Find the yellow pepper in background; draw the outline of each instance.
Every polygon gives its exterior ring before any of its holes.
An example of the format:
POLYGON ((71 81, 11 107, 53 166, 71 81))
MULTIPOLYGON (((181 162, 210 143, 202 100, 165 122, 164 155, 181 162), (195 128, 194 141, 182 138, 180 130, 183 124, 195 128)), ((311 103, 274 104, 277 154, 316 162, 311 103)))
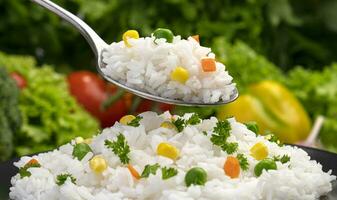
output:
POLYGON ((268 130, 277 135, 282 142, 293 143, 305 140, 311 129, 311 124, 309 116, 301 104, 289 90, 279 83, 272 81, 263 81, 249 86, 247 94, 243 94, 235 101, 219 108, 217 115, 218 119, 224 119, 230 116, 234 116, 239 121, 245 123, 245 122, 254 121, 259 125, 260 133, 263 134, 268 130))

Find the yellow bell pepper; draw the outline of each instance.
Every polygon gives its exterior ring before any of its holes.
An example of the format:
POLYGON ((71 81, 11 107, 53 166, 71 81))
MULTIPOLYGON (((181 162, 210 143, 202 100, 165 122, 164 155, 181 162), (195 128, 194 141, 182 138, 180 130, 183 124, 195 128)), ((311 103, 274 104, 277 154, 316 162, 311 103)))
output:
POLYGON ((272 131, 276 135, 277 135, 282 142, 293 143, 304 140, 309 134, 311 127, 310 119, 307 113, 301 104, 289 90, 279 83, 272 81, 263 81, 259 83, 251 85, 248 89, 247 94, 243 94, 234 102, 227 105, 223 106, 218 110, 217 117, 221 119, 224 119, 229 116, 234 116, 238 121, 243 122, 256 121, 259 126, 261 134, 264 134, 266 130, 272 131))

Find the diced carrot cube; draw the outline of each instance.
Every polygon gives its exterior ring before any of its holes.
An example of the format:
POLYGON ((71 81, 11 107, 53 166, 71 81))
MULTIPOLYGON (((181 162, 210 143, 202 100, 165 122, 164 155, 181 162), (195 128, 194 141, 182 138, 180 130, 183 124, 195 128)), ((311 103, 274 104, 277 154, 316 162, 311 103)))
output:
POLYGON ((216 63, 214 58, 202 58, 201 61, 202 68, 204 72, 212 72, 216 71, 216 63))

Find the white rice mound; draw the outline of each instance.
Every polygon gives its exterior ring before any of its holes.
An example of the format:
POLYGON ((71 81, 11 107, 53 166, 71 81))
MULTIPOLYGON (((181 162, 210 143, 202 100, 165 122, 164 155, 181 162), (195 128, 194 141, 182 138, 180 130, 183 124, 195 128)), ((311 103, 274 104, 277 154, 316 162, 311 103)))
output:
POLYGON ((123 41, 111 44, 103 54, 103 61, 106 65, 102 70, 104 74, 108 75, 113 79, 132 88, 166 98, 173 99, 177 99, 189 102, 195 102, 212 103, 229 100, 235 89, 235 83, 232 83, 232 78, 225 69, 225 65, 216 61, 216 72, 203 72, 201 65, 201 58, 206 57, 216 58, 210 48, 202 47, 196 40, 191 37, 182 40, 180 36, 175 36, 172 43, 167 43, 164 38, 156 39, 156 45, 154 42, 155 36, 136 39, 127 39, 132 46, 127 48, 123 41), (171 80, 170 75, 173 70, 179 66, 184 67, 189 73, 189 79, 184 84, 171 80))
MULTIPOLYGON (((224 173, 223 166, 228 155, 218 147, 213 145, 210 140, 212 131, 218 120, 214 117, 204 120, 199 125, 189 125, 180 133, 174 130, 160 127, 161 122, 171 119, 171 114, 167 112, 161 115, 151 112, 147 112, 140 114, 143 118, 139 127, 126 126, 117 122, 113 127, 104 129, 101 134, 95 136, 90 146, 94 152, 86 155, 82 161, 73 158, 72 154, 74 142, 61 146, 58 150, 40 154, 32 157, 23 157, 14 165, 19 168, 25 165, 31 158, 35 158, 41 164, 41 168, 30 168, 31 176, 22 178, 18 174, 11 179, 10 198, 14 200, 117 200, 147 199, 152 200, 177 200, 236 199, 255 200, 259 199, 274 200, 286 200, 290 199, 303 200, 317 199, 321 196, 332 190, 331 181, 337 179, 330 172, 323 172, 320 164, 310 158, 306 152, 299 148, 285 145, 281 147, 276 144, 267 140, 262 136, 256 136, 243 124, 236 122, 234 118, 228 119, 231 126, 231 135, 228 140, 232 142, 237 142, 239 146, 238 153, 242 153, 247 157, 249 164, 249 169, 241 172, 239 177, 232 179, 224 173), (173 167, 178 170, 178 174, 170 179, 162 180, 160 169, 155 175, 151 174, 148 178, 143 178, 139 180, 134 179, 127 167, 120 162, 119 157, 104 145, 104 140, 115 140, 119 132, 124 135, 130 147, 130 162, 140 174, 143 170, 145 165, 158 163, 162 166, 173 167), (269 149, 269 157, 286 154, 290 156, 290 161, 284 164, 277 162, 277 170, 264 171, 260 177, 254 176, 254 168, 258 161, 251 156, 249 150, 256 142, 263 142, 269 149), (196 166, 201 167, 207 172, 207 183, 203 186, 193 185, 189 187, 185 186, 184 178, 187 171, 191 168, 196 166), (156 154, 157 145, 162 142, 167 142, 177 147, 180 151, 180 157, 175 161, 156 154), (108 168, 101 174, 94 173, 90 168, 88 162, 93 154, 102 156, 108 161, 108 168), (63 173, 71 173, 77 180, 75 185, 68 179, 64 185, 59 186, 55 183, 57 175, 63 173), (207 135, 202 134, 206 131, 207 135)), ((192 114, 185 114, 184 118, 188 119, 192 114)))

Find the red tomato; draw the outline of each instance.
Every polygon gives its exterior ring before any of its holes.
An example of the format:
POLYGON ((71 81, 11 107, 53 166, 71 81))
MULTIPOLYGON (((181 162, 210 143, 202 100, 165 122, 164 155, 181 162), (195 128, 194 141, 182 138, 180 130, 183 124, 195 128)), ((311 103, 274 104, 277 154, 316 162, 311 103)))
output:
POLYGON ((12 79, 14 79, 18 87, 21 89, 25 88, 27 85, 27 83, 24 77, 18 73, 16 72, 12 72, 10 75, 12 79))
POLYGON ((128 95, 124 95, 122 98, 116 101, 106 109, 102 109, 102 104, 108 99, 110 95, 114 95, 118 89, 116 87, 108 84, 102 80, 99 76, 94 73, 87 71, 79 71, 70 74, 67 78, 69 85, 70 92, 85 109, 99 120, 103 128, 106 127, 111 126, 123 116, 127 113, 129 105, 129 99, 128 95))

